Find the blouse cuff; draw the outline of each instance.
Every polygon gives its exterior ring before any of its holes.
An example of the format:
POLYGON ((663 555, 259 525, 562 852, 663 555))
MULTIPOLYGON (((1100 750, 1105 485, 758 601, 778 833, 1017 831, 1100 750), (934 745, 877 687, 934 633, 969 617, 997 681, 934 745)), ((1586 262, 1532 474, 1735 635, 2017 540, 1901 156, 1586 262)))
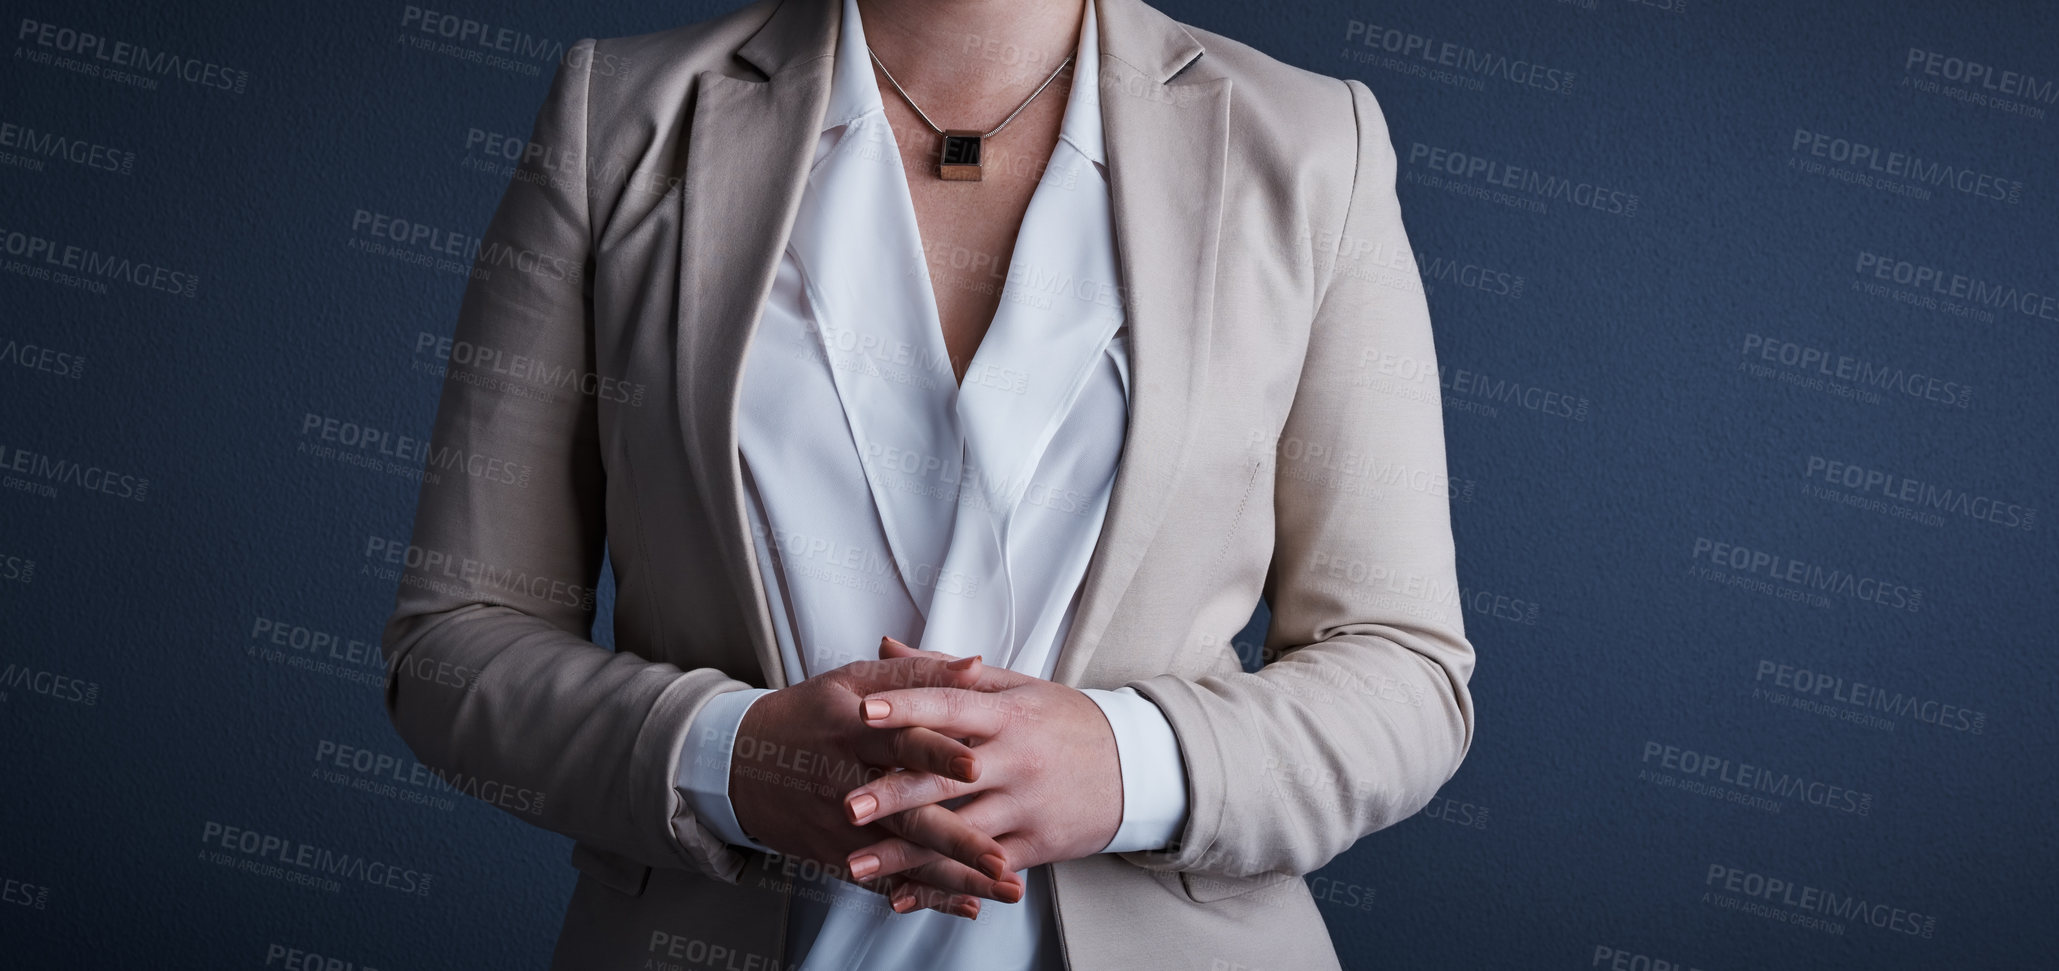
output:
POLYGON ((773 689, 754 688, 725 692, 708 701, 690 723, 687 742, 681 749, 674 785, 700 823, 728 843, 768 852, 775 852, 744 834, 736 817, 728 789, 734 745, 741 722, 750 706, 773 689))
POLYGON ((1171 843, 1183 828, 1188 809, 1187 780, 1178 741, 1165 715, 1154 703, 1127 686, 1116 690, 1081 689, 1100 707, 1113 729, 1117 746, 1123 794, 1121 827, 1101 853, 1119 853, 1159 849, 1171 843))

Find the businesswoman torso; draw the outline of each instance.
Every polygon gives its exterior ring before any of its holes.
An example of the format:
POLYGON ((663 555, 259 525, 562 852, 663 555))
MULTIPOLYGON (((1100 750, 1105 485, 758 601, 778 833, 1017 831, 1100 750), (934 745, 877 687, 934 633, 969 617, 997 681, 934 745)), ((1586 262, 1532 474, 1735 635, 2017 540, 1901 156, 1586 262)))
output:
MULTIPOLYGON (((1057 684, 1146 698, 1176 740, 1184 808, 1174 836, 1151 849, 1063 858, 1044 869, 1058 958, 1074 966, 1321 966, 1336 962, 1301 875, 1426 803, 1471 744, 1471 649, 1462 632, 1444 492, 1440 409, 1429 323, 1394 197, 1394 154, 1378 107, 1363 86, 1289 68, 1234 42, 1177 25, 1137 0, 1093 0, 1094 60, 1127 381, 1120 459, 1067 624, 1041 673, 1057 684), (1263 671, 1246 675, 1230 642, 1262 594, 1274 612, 1263 671)), ((578 881, 557 954, 564 967, 788 962, 789 919, 816 875, 725 838, 676 786, 695 720, 744 691, 793 683, 757 541, 737 433, 752 339, 769 315, 831 102, 843 5, 835 0, 783 0, 675 31, 574 44, 538 116, 530 155, 487 231, 480 261, 500 261, 468 289, 455 337, 498 358, 530 361, 519 379, 452 372, 438 409, 435 443, 530 468, 522 487, 461 475, 425 482, 398 606, 386 632, 388 709, 402 735, 428 765, 544 794, 522 818, 573 838, 578 881), (617 581, 614 653, 588 641, 604 547, 617 581)), ((962 218, 1011 239, 1038 181, 961 212, 937 207, 916 154, 906 179, 933 270, 940 228, 962 218)), ((933 293, 956 380, 994 307, 953 299, 945 277, 933 293)), ((1049 149, 1072 94, 1016 121, 1023 141, 1049 149)))

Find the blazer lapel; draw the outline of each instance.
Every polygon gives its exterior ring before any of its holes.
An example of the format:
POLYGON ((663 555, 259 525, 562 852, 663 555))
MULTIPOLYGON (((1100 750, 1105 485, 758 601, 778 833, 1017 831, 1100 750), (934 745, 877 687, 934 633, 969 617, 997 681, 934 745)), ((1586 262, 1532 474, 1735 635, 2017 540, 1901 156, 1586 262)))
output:
POLYGON ((765 81, 740 79, 709 70, 698 77, 683 181, 676 359, 680 428, 708 519, 714 528, 720 561, 746 567, 739 589, 751 639, 768 687, 786 684, 744 501, 736 431, 736 406, 745 352, 756 329, 795 216, 827 102, 841 5, 815 0, 785 0, 737 55, 767 76, 765 81))
POLYGON ((1095 0, 1100 31, 1100 94, 1125 310, 1130 330, 1132 383, 1128 434, 1103 528, 1085 579, 1081 602, 1052 678, 1060 683, 1081 684, 1094 652, 1162 520, 1180 472, 1208 366, 1214 284, 1227 149, 1230 85, 1227 78, 1174 79, 1203 52, 1199 42, 1178 24, 1139 0, 1095 0))

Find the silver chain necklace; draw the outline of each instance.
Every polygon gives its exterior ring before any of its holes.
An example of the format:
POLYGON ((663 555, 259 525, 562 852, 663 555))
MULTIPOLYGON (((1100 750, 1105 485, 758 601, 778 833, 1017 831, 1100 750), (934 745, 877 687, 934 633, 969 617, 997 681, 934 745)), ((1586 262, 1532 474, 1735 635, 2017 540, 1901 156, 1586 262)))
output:
POLYGON ((984 140, 998 134, 1038 97, 1073 61, 1069 55, 1037 89, 999 124, 984 133, 967 129, 943 129, 930 119, 899 84, 868 44, 868 53, 893 88, 926 125, 943 138, 939 152, 937 173, 940 179, 958 181, 980 181, 982 177, 981 162, 983 158, 984 140))

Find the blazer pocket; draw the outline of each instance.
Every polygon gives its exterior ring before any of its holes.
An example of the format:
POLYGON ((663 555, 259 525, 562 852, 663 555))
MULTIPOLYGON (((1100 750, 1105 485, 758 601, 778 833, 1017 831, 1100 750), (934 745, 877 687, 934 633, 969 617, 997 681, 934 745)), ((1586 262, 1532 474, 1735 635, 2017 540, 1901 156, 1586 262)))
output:
POLYGON ((644 892, 652 867, 637 862, 625 856, 592 846, 582 841, 575 841, 570 856, 570 864, 581 872, 626 895, 639 896, 644 892))
POLYGON ((1246 877, 1234 877, 1182 871, 1180 875, 1182 886, 1188 896, 1197 902, 1206 903, 1224 899, 1279 885, 1294 876, 1288 873, 1272 872, 1246 877))

